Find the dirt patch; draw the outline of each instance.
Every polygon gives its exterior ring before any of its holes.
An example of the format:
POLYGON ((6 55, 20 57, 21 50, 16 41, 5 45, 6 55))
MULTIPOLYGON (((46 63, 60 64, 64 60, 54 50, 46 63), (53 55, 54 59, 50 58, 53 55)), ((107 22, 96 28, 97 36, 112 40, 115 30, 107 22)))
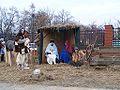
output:
POLYGON ((33 69, 33 66, 31 64, 31 69, 27 70, 23 70, 23 71, 17 69, 16 66, 12 66, 12 67, 9 66, 4 63, 0 63, 0 81, 12 82, 13 83, 36 84, 55 86, 75 86, 89 87, 112 88, 120 88, 120 67, 119 65, 103 66, 92 66, 90 67, 88 66, 74 67, 70 65, 66 64, 49 65, 47 64, 39 65, 35 65, 34 67, 40 69, 42 73, 43 74, 39 76, 41 77, 37 80, 32 79, 31 77, 33 69))

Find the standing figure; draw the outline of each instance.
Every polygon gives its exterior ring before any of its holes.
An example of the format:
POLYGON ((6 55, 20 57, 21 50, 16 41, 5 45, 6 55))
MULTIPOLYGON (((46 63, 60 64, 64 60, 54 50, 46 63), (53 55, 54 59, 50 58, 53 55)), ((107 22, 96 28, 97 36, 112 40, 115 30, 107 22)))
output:
POLYGON ((27 50, 25 49, 27 49, 25 45, 24 46, 24 42, 19 42, 20 51, 19 52, 17 56, 17 57, 16 61, 17 65, 18 68, 23 70, 24 69, 28 69, 30 68, 26 66, 27 62, 26 64, 27 59, 26 61, 27 57, 26 59, 27 50))
POLYGON ((30 59, 30 51, 29 47, 30 39, 28 37, 28 32, 26 31, 24 31, 24 36, 23 34, 24 38, 24 44, 25 48, 26 52, 25 50, 26 54, 26 59, 25 62, 27 68, 28 66, 28 62, 30 59))
POLYGON ((4 47, 5 49, 4 41, 0 40, 0 61, 5 61, 5 57, 4 59, 5 55, 5 51, 4 47))
POLYGON ((23 39, 24 38, 23 35, 23 31, 21 30, 20 29, 17 35, 17 36, 19 39, 23 39))
POLYGON ((28 37, 28 32, 24 30, 23 34, 22 32, 20 32, 17 34, 18 40, 16 37, 15 44, 16 50, 15 51, 17 52, 17 56, 16 60, 17 66, 20 66, 20 68, 25 69, 29 69, 28 65, 29 55, 30 50, 28 46, 29 46, 30 39, 28 37), (18 49, 18 50, 17 51, 17 49, 18 49))
POLYGON ((16 36, 14 44, 15 44, 15 51, 14 49, 15 55, 15 60, 17 57, 19 51, 20 53, 20 47, 18 45, 19 38, 20 37, 16 36))
POLYGON ((12 40, 8 40, 6 43, 6 47, 7 53, 6 51, 7 56, 6 61, 11 67, 14 63, 15 64, 14 49, 15 45, 14 46, 14 41, 12 40))
POLYGON ((46 56, 47 56, 47 60, 48 64, 54 64, 52 63, 56 64, 56 57, 55 52, 53 48, 51 48, 49 52, 48 52, 46 56))

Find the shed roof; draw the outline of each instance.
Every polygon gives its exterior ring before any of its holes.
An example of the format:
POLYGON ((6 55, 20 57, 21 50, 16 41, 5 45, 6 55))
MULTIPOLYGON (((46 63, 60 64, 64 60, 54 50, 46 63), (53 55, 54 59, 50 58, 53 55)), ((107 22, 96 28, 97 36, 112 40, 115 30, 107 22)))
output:
POLYGON ((73 24, 69 24, 61 25, 60 24, 58 25, 45 26, 38 28, 41 30, 76 30, 74 29, 81 27, 78 25, 73 24))

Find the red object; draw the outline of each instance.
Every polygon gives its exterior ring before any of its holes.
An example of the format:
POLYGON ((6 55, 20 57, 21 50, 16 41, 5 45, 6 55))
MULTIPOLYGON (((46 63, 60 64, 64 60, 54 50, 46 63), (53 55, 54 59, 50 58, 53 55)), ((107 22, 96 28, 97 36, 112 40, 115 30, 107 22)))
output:
POLYGON ((73 48, 68 40, 66 40, 65 45, 65 50, 70 53, 73 53, 73 48))

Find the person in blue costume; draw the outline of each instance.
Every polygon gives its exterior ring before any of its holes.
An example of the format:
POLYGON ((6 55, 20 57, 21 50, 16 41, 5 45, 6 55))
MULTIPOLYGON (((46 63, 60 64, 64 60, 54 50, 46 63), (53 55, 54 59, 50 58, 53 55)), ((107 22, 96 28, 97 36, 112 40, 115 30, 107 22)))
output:
POLYGON ((60 54, 60 61, 64 63, 69 63, 71 59, 70 58, 70 54, 66 51, 65 46, 64 46, 60 54))

